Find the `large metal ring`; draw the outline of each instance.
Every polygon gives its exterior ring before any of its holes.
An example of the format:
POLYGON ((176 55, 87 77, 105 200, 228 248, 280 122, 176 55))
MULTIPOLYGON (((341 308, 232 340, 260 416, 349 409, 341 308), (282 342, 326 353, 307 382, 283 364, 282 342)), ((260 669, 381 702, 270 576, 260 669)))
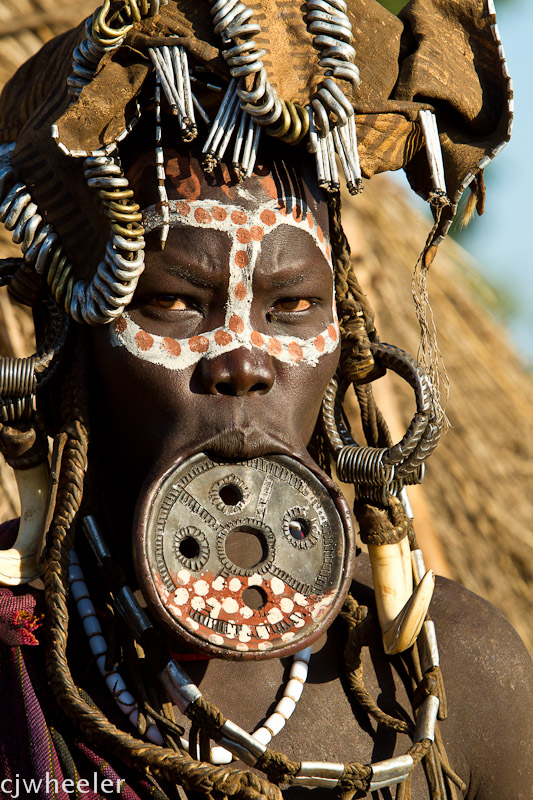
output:
POLYGON ((334 377, 326 391, 322 406, 322 421, 330 449, 336 458, 338 474, 341 480, 360 482, 366 485, 391 485, 395 482, 418 482, 423 476, 422 465, 435 448, 442 430, 434 410, 429 379, 413 358, 404 351, 391 345, 378 343, 370 345, 376 365, 391 370, 407 381, 414 391, 416 402, 416 411, 406 432, 398 443, 388 448, 377 448, 361 447, 354 439, 344 417, 342 406, 345 393, 350 383, 345 377, 334 377))

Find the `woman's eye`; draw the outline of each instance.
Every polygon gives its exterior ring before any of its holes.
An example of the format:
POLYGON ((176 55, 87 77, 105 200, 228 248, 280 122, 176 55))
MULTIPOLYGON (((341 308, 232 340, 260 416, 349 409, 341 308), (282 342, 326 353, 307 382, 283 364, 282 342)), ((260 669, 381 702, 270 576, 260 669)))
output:
POLYGON ((187 299, 177 295, 155 295, 150 297, 147 304, 157 308, 169 310, 187 310, 192 308, 191 303, 187 299))
POLYGON ((301 312, 309 310, 312 305, 312 301, 302 298, 286 298, 275 302, 272 307, 272 310, 286 312, 301 312))

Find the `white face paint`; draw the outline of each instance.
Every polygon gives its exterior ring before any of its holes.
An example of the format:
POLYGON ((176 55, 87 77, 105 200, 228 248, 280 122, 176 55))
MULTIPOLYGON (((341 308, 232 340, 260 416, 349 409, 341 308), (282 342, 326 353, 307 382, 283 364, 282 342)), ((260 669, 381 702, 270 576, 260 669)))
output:
MULTIPOLYGON (((229 279, 224 326, 189 338, 174 339, 149 333, 136 324, 127 312, 110 327, 111 342, 113 346, 123 346, 132 354, 146 361, 174 370, 184 369, 196 364, 203 358, 211 358, 241 347, 263 349, 284 363, 315 365, 320 357, 335 350, 338 342, 339 330, 334 299, 332 304, 331 321, 327 327, 307 339, 284 335, 271 336, 257 330, 252 326, 250 317, 253 298, 252 284, 254 272, 264 236, 282 225, 297 228, 311 237, 333 271, 330 249, 322 231, 308 210, 302 211, 296 200, 292 203, 293 213, 288 213, 279 207, 279 200, 274 199, 257 207, 252 212, 238 206, 207 200, 170 202, 170 223, 172 227, 192 227, 225 232, 230 240, 229 279)), ((144 212, 146 233, 160 226, 161 218, 153 205, 144 212)))

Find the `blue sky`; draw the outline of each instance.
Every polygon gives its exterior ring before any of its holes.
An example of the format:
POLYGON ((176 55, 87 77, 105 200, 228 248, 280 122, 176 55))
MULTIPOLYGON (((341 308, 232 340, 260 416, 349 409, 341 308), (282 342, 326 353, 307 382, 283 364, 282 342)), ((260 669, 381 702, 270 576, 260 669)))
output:
POLYGON ((533 229, 533 97, 532 85, 533 77, 531 32, 533 28, 533 2, 529 0, 513 0, 499 5, 496 1, 499 29, 514 85, 515 99, 515 117, 512 140, 486 171, 487 199, 485 215, 474 219, 461 243, 474 256, 482 273, 496 289, 501 286, 510 297, 513 309, 508 322, 510 333, 518 351, 529 365, 533 367, 533 262, 531 236, 533 229))
POLYGON ((481 263, 486 275, 497 285, 504 285, 510 292, 516 308, 509 325, 516 346, 529 363, 533 363, 533 259, 530 241, 533 224, 531 213, 533 193, 533 111, 531 33, 533 29, 533 3, 529 0, 515 0, 497 7, 500 32, 514 85, 515 97, 515 122, 511 141, 487 171, 488 192, 486 213, 474 222, 465 244, 481 263))

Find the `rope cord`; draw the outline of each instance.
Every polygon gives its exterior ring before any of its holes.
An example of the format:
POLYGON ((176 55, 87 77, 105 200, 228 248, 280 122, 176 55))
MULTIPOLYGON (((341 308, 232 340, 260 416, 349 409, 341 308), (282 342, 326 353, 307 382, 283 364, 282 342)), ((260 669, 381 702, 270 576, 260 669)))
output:
POLYGON ((370 629, 374 628, 374 619, 369 615, 367 607, 358 604, 352 596, 348 595, 340 614, 343 620, 348 624, 348 634, 344 652, 344 658, 348 683, 350 689, 358 704, 379 723, 396 731, 407 734, 412 734, 414 730, 414 725, 406 721, 393 717, 382 711, 372 698, 364 686, 361 656, 362 648, 368 641, 370 629))
POLYGON ((329 223, 329 232, 334 264, 336 301, 341 333, 341 351, 340 364, 342 370, 349 380, 356 383, 367 377, 374 369, 374 361, 370 347, 370 340, 375 338, 374 316, 370 305, 358 282, 351 265, 350 248, 342 226, 340 217, 341 207, 340 195, 335 194, 328 197, 329 223))

